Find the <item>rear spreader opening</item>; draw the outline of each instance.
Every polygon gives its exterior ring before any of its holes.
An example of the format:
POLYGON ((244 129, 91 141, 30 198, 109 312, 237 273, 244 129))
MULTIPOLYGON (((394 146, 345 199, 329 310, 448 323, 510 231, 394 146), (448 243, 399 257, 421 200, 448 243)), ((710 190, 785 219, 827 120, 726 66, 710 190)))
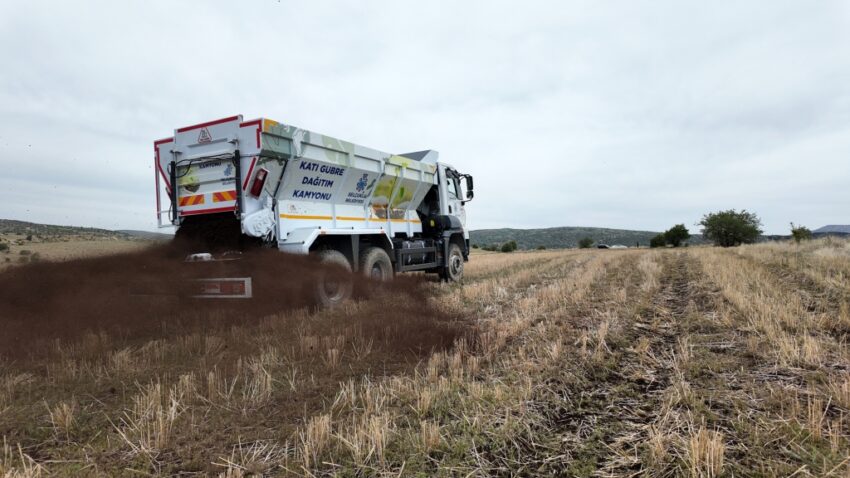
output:
POLYGON ((249 299, 253 297, 253 285, 251 276, 232 276, 245 274, 237 262, 241 259, 241 252, 225 252, 217 257, 210 253, 196 253, 188 255, 185 262, 199 268, 192 273, 192 298, 209 299, 249 299), (197 277, 196 274, 202 274, 202 277, 197 277))

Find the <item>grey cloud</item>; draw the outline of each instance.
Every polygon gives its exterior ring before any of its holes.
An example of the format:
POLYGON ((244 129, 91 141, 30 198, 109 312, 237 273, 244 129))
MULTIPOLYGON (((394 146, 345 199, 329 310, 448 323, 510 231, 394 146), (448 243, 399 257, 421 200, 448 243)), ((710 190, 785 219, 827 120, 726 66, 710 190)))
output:
POLYGON ((763 216, 768 232, 784 233, 790 220, 812 226, 847 222, 850 93, 850 8, 843 2, 741 2, 725 5, 697 2, 525 2, 355 2, 67 2, 32 1, 0 5, 0 169, 0 216, 47 222, 144 229, 153 229, 152 140, 170 135, 173 128, 236 113, 270 117, 380 149, 401 152, 434 147, 443 159, 475 175, 477 192, 468 214, 473 228, 577 225, 661 229, 678 222, 693 224, 707 211, 730 207, 753 209, 763 216), (50 193, 50 203, 40 202, 41 193, 50 193))

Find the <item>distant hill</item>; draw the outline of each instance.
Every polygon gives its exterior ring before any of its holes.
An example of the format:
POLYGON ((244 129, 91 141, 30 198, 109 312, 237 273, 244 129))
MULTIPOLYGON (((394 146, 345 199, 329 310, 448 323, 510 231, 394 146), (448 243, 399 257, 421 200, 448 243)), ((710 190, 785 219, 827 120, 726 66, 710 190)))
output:
POLYGON ((16 220, 0 219, 0 234, 7 234, 36 235, 46 237, 79 236, 100 237, 108 238, 115 237, 129 238, 129 236, 121 232, 95 228, 40 224, 16 220))
MULTIPOLYGON (((642 246, 648 246, 651 238, 659 232, 586 227, 557 227, 541 229, 508 229, 510 228, 475 230, 470 232, 470 243, 482 246, 494 244, 499 244, 515 239, 520 249, 534 249, 540 246, 548 248, 561 248, 576 247, 580 239, 587 237, 593 239, 595 244, 601 243, 611 245, 619 244, 632 247, 639 243, 642 246)), ((692 237, 688 242, 692 244, 700 244, 704 242, 701 235, 692 233, 692 237)))
POLYGON ((171 240, 171 235, 153 232, 133 230, 120 230, 116 231, 97 228, 40 224, 16 220, 0 219, 0 234, 31 235, 46 240, 72 237, 93 239, 154 240, 171 240))
POLYGON ((817 229, 811 232, 817 235, 819 234, 824 235, 832 234, 841 235, 850 235, 850 225, 827 225, 817 229))

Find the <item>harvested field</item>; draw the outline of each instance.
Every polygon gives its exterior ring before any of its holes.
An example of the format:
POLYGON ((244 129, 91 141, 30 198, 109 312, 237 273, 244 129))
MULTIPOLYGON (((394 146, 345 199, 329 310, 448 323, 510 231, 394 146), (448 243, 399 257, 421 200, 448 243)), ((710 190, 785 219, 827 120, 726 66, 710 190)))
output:
POLYGON ((60 261, 137 251, 152 246, 150 241, 113 238, 103 238, 89 239, 72 236, 64 237, 55 240, 31 241, 26 240, 27 235, 19 234, 0 234, 0 243, 7 244, 8 250, 0 252, 0 271, 15 266, 32 262, 47 261, 60 261))
MULTIPOLYGON (((79 336, 41 337, 34 349, 9 355, 0 364, 0 476, 170 475, 225 476, 698 476, 850 476, 850 280, 850 242, 819 240, 801 245, 767 244, 729 249, 583 250, 475 255, 467 266, 465 284, 452 286, 431 281, 401 281, 386 294, 356 302, 341 310, 313 312, 305 303, 249 317, 227 310, 202 312, 210 323, 187 320, 172 329, 166 316, 150 317, 154 326, 137 335, 94 325, 79 336)), ((75 312, 48 307, 55 324, 75 312)))

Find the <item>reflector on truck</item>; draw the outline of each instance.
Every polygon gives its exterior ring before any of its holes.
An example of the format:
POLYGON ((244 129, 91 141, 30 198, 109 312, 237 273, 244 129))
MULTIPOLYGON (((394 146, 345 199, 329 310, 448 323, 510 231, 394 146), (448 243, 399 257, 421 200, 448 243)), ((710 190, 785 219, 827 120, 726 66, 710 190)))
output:
POLYGON ((213 202, 223 202, 234 201, 237 199, 235 189, 230 191, 226 191, 218 192, 213 193, 213 202))
POLYGON ((192 297, 196 298, 252 298, 252 281, 249 276, 244 278, 216 278, 196 279, 198 293, 192 297))
POLYGON ((196 195, 192 196, 184 196, 179 199, 180 206, 191 206, 200 205, 204 204, 204 195, 196 195))

